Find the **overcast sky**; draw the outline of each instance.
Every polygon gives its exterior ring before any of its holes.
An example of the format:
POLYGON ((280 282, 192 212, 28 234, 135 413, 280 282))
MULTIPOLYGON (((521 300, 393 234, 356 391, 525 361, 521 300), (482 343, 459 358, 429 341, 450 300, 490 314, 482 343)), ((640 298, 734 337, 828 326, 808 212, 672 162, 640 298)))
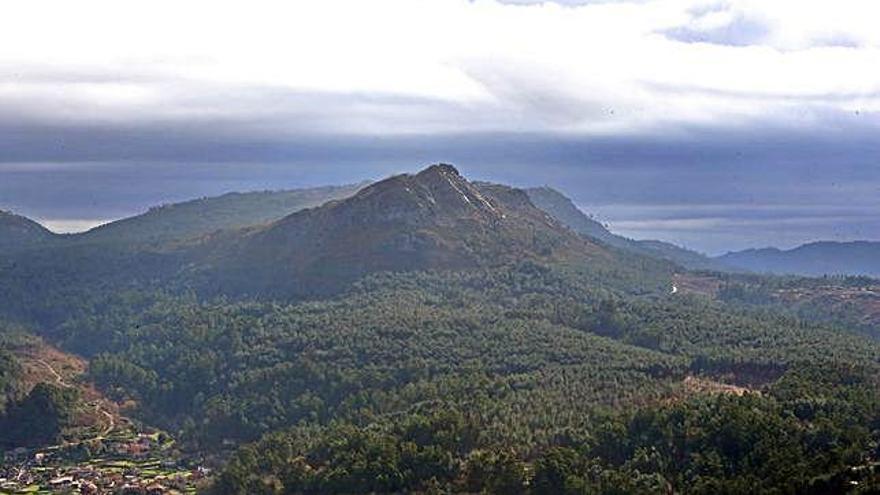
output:
POLYGON ((875 0, 692 0, 551 2, 476 0, 135 1, 30 1, 5 3, 0 14, 0 206, 38 219, 57 230, 75 230, 140 211, 153 204, 234 190, 286 188, 375 178, 441 161, 454 162, 467 176, 516 184, 556 186, 621 233, 640 238, 661 238, 713 253, 753 246, 789 246, 816 239, 880 239, 880 3, 875 0))

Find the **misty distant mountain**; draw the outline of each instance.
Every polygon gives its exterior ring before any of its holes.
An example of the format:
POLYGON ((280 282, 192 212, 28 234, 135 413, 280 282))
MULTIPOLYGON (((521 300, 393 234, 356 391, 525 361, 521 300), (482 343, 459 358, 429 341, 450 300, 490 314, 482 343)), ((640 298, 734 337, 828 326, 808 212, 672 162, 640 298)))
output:
MULTIPOLYGON (((24 217, 4 213, 0 220, 0 247, 8 253, 37 246, 60 247, 77 244, 106 243, 159 246, 196 239, 220 231, 234 231, 246 228, 256 230, 297 212, 349 197, 366 187, 369 181, 356 184, 277 191, 236 192, 154 207, 142 214, 110 222, 79 234, 54 234, 37 223, 24 217)), ((613 233, 578 209, 571 200, 556 190, 546 187, 525 189, 528 201, 540 210, 575 232, 614 247, 640 255, 671 261, 691 269, 718 269, 723 268, 701 254, 661 241, 636 241, 613 233)), ((463 179, 454 168, 435 167, 415 176, 412 180, 419 182, 433 177, 437 171, 444 170, 467 183, 459 186, 491 198, 505 191, 510 195, 513 188, 487 183, 470 183, 463 179)), ((399 183, 409 176, 398 176, 391 184, 399 183)), ((393 201, 382 206, 394 207, 393 201)), ((386 182, 381 188, 390 187, 386 182)))
POLYGON ((831 275, 860 275, 880 277, 880 242, 859 241, 851 242, 838 242, 825 241, 806 244, 790 250, 782 250, 775 248, 753 249, 728 253, 715 259, 730 267, 762 273, 793 274, 812 276, 831 275))
POLYGON ((78 240, 100 242, 112 241, 137 243, 150 242, 163 242, 193 238, 220 230, 235 229, 272 222, 301 209, 315 207, 330 201, 350 196, 368 183, 277 191, 266 191, 239 193, 234 192, 215 197, 209 197, 155 207, 143 214, 105 224, 73 237, 78 240))
POLYGON ((36 222, 25 217, 0 211, 0 254, 36 247, 60 247, 77 244, 106 243, 131 244, 153 244, 158 245, 196 238, 222 230, 230 230, 270 223, 302 209, 319 206, 327 202, 351 196, 370 182, 354 184, 276 191, 234 192, 214 197, 208 197, 154 207, 142 214, 110 222, 81 233, 71 234, 55 234, 36 222))
POLYGON ((613 233, 599 222, 588 216, 583 212, 567 197, 558 191, 548 187, 539 187, 526 190, 532 202, 539 208, 545 211, 577 233, 597 239, 609 245, 639 254, 671 261, 689 269, 723 270, 727 267, 708 257, 697 252, 662 241, 650 240, 634 240, 613 233))

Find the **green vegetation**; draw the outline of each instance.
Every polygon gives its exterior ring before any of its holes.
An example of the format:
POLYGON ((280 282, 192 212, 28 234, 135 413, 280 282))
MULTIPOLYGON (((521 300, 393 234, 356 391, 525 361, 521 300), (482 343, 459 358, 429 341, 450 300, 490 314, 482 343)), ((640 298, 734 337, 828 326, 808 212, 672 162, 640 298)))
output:
POLYGON ((880 284, 878 280, 860 276, 841 276, 810 278, 790 276, 786 277, 773 277, 750 275, 715 275, 723 282, 717 298, 727 303, 744 307, 757 307, 771 310, 778 313, 788 313, 806 321, 819 322, 868 335, 876 339, 880 337, 880 284))
POLYGON ((610 267, 581 269, 525 264, 466 272, 383 273, 364 278, 336 298, 304 302, 201 300, 194 295, 150 290, 88 291, 65 303, 70 316, 59 324, 43 326, 43 336, 91 359, 90 378, 112 397, 136 399, 142 419, 181 434, 183 442, 204 452, 221 452, 228 441, 246 445, 216 483, 222 493, 347 492, 357 485, 380 491, 433 490, 552 493, 562 482, 570 493, 655 493, 658 487, 698 487, 738 493, 746 485, 800 487, 798 493, 850 479, 848 468, 871 464, 875 417, 849 414, 864 407, 865 378, 876 374, 880 345, 850 332, 807 322, 790 314, 692 297, 660 295, 649 290, 662 281, 634 280, 610 267), (687 376, 735 383, 764 393, 741 397, 693 397, 684 385, 687 376), (722 426, 736 420, 761 430, 735 430, 749 440, 767 438, 762 451, 731 452, 713 442, 722 426), (859 379, 837 378, 823 392, 813 392, 802 375, 816 369, 835 369, 841 362, 857 366, 859 379), (685 456, 665 449, 681 432, 676 423, 702 432, 685 456), (824 408, 832 399, 835 417, 818 421, 790 416, 796 411, 824 408), (455 427, 438 440, 417 428, 433 429, 455 427), (787 476, 802 478, 791 486, 774 474, 785 465, 787 476), (564 463, 565 476, 548 472, 552 463, 564 463), (795 456, 805 456, 811 463, 794 463, 795 456), (734 471, 718 470, 733 462, 734 471), (775 469, 758 470, 766 462, 775 469))
POLYGON ((52 233, 41 225, 25 217, 11 213, 6 211, 0 210, 0 253, 8 253, 25 250, 38 247, 51 240, 54 236, 52 233))
POLYGON ((71 240, 90 242, 158 243, 189 239, 222 230, 236 229, 273 222, 299 210, 316 207, 329 201, 337 200, 350 196, 367 183, 339 186, 330 186, 282 191, 264 191, 244 193, 233 193, 152 208, 146 213, 100 226, 81 235, 71 236, 71 240))
MULTIPOLYGON (((160 248, 120 243, 66 245, 0 258, 0 316, 24 325, 54 345, 90 359, 88 379, 109 397, 136 405, 136 419, 171 432, 182 447, 212 459, 230 459, 213 485, 217 493, 483 492, 488 493, 836 493, 877 489, 880 347, 863 320, 853 326, 851 306, 816 304, 815 291, 826 291, 830 280, 701 275, 716 299, 691 294, 695 289, 668 293, 684 271, 673 263, 578 236, 535 208, 521 191, 494 185, 471 185, 446 165, 412 176, 400 176, 367 188, 348 200, 294 215, 269 225, 160 248)), ((17 363, 0 345, 0 385, 9 399, 3 432, 42 442, 55 441, 76 398, 52 386, 38 385, 26 398, 15 392, 17 363)), ((101 468, 156 474, 157 466, 116 457, 101 468)), ((832 283, 858 291, 873 281, 845 279, 832 283)), ((171 449, 156 439, 158 452, 171 449)))
POLYGON ((14 352, 17 348, 27 344, 31 337, 21 331, 20 327, 8 324, 0 320, 0 417, 3 416, 8 406, 21 399, 25 392, 22 380, 22 367, 14 352))
POLYGON ((0 348, 0 415, 4 414, 8 402, 16 396, 18 391, 18 376, 20 372, 20 367, 12 354, 4 349, 0 348))
POLYGON ((880 402, 874 377, 850 368, 815 368, 789 372, 763 395, 697 397, 597 419, 583 435, 558 438, 554 445, 532 448, 517 442, 492 443, 480 436, 481 424, 468 410, 406 416, 360 427, 338 422, 318 431, 301 427, 270 435, 238 452, 216 484, 217 493, 271 493, 434 492, 566 494, 745 493, 841 493, 857 487, 867 493, 878 488, 880 479, 874 474, 876 426, 880 415, 880 402))
POLYGON ((61 432, 70 424, 79 399, 78 391, 59 387, 44 383, 40 383, 35 386, 25 398, 9 407, 4 417, 0 418, 0 444, 7 447, 36 446, 51 444, 61 441, 61 432))

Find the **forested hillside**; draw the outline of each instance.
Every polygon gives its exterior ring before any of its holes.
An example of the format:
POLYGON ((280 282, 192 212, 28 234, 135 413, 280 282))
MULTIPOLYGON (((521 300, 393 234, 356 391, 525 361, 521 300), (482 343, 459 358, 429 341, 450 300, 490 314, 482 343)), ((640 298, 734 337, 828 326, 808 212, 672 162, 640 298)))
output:
POLYGON ((74 249, 78 245, 101 244, 146 245, 152 248, 159 248, 204 236, 222 230, 234 230, 257 225, 267 224, 300 210, 319 206, 327 202, 347 198, 370 182, 362 182, 357 184, 276 191, 262 191, 243 193, 232 192, 219 196, 157 206, 142 214, 106 223, 82 233, 70 234, 55 234, 36 222, 25 217, 0 210, 0 258, 23 251, 36 248, 51 248, 74 249))
POLYGON ((501 186, 478 189, 449 165, 434 165, 414 175, 398 175, 364 188, 351 198, 314 209, 299 211, 264 228, 234 239, 222 237, 207 242, 196 251, 196 263, 209 284, 216 284, 220 292, 311 294, 335 291, 362 276, 377 271, 458 270, 501 265, 521 260, 555 260, 599 258, 611 259, 612 255, 588 240, 574 235, 531 204, 523 191, 501 186), (198 259, 203 250, 209 253, 198 259))
POLYGON ((390 419, 381 425, 356 426, 349 423, 335 423, 321 431, 301 427, 271 435, 237 453, 215 487, 218 493, 328 493, 381 492, 540 494, 773 493, 872 493, 878 482, 869 438, 879 410, 875 378, 858 370, 831 368, 789 373, 761 394, 699 396, 594 418, 590 435, 561 435, 552 446, 525 453, 523 443, 492 445, 481 438, 483 420, 470 414, 470 408, 445 410, 390 419))
POLYGON ((8 338, 5 333, 6 329, 0 330, 0 417, 4 414, 9 403, 13 402, 19 395, 21 390, 20 377, 21 371, 20 366, 12 353, 7 348, 7 344, 2 341, 8 338))
POLYGON ((21 328, 0 321, 0 455, 5 450, 25 446, 40 446, 53 444, 61 440, 62 431, 71 423, 78 398, 78 392, 47 383, 29 384, 31 378, 17 354, 21 349, 34 345, 35 338, 23 332, 21 328))
POLYGON ((25 217, 8 212, 0 210, 0 255, 7 254, 40 246, 54 238, 54 234, 39 224, 25 217))
POLYGON ((280 191, 265 191, 242 193, 228 193, 223 195, 156 207, 143 214, 102 225, 75 237, 77 241, 94 242, 147 242, 156 243, 193 238, 220 230, 237 229, 250 226, 270 223, 298 210, 319 206, 327 202, 348 197, 368 183, 321 187, 280 191))
MULTIPOLYGON (((675 263, 579 235, 537 207, 523 191, 501 185, 471 184, 450 166, 436 166, 414 175, 397 176, 362 189, 351 197, 291 214, 274 222, 163 245, 104 243, 65 245, 0 258, 0 316, 89 361, 86 378, 140 421, 171 432, 186 450, 214 463, 213 492, 241 494, 266 493, 837 493, 878 488, 876 438, 880 438, 880 342, 842 316, 819 318, 766 299, 768 289, 821 287, 822 281, 690 273, 675 263), (696 279, 714 290, 701 293, 696 279)), ((31 398, 15 392, 16 360, 0 350, 0 385, 8 391, 6 420, 26 425, 35 407, 50 404, 60 425, 73 398, 44 386, 31 398)))

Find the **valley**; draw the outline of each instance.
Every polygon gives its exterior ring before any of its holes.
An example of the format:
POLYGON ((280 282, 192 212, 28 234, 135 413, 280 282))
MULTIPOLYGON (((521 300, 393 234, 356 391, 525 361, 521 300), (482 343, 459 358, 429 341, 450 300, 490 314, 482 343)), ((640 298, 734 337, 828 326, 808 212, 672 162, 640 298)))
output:
POLYGON ((185 459, 176 447, 173 439, 165 433, 132 421, 120 413, 121 405, 108 399, 85 380, 88 365, 82 358, 62 352, 39 339, 27 339, 8 347, 22 368, 20 379, 25 391, 31 391, 40 384, 49 384, 68 390, 75 390, 80 397, 72 414, 72 420, 60 431, 59 443, 15 448, 5 453, 0 471, 0 493, 82 493, 89 494, 122 492, 165 493, 194 493, 198 482, 209 471, 185 459))

